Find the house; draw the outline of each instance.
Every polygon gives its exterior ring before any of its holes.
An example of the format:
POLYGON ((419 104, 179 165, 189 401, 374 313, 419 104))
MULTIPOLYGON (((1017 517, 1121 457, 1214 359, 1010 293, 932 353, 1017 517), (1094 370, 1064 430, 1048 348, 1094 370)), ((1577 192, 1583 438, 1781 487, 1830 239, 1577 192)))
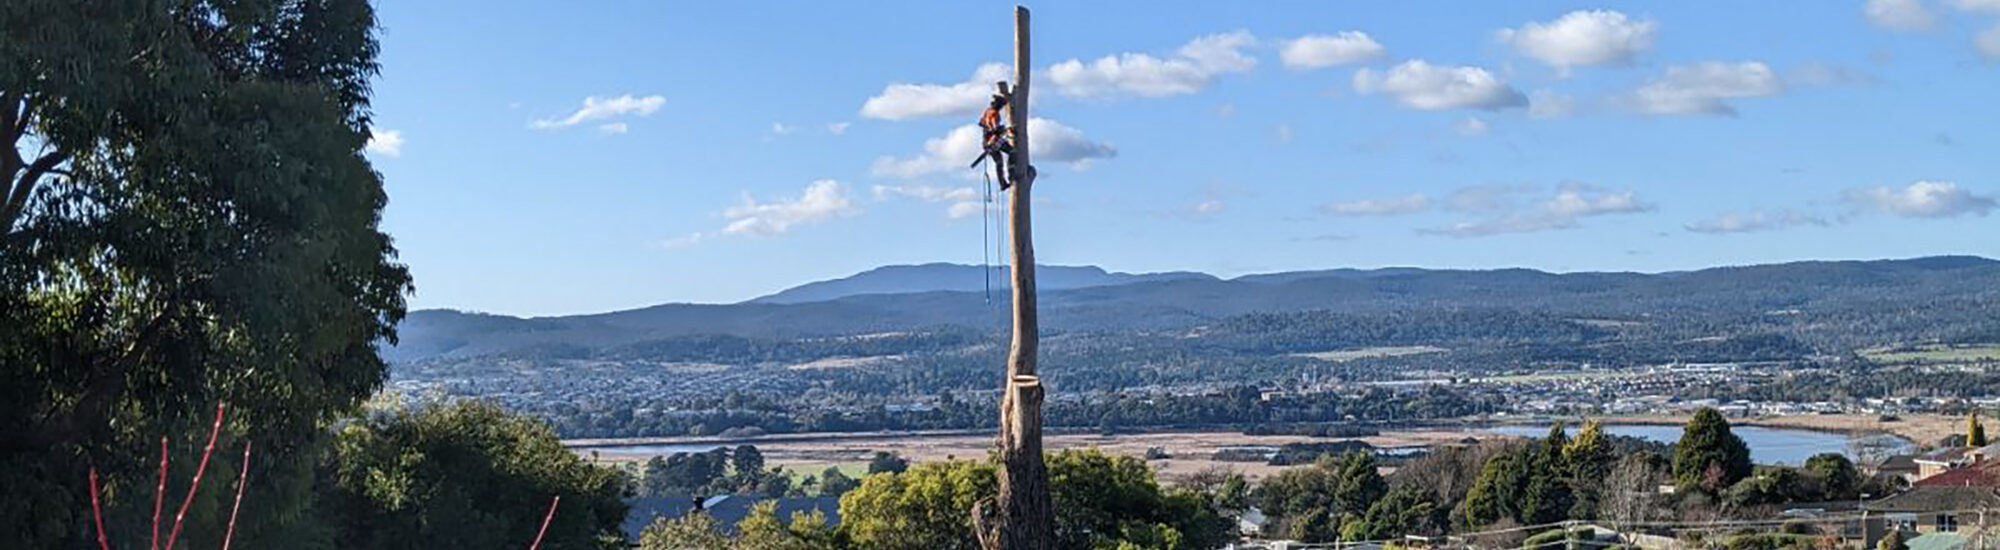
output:
POLYGON ((1952 447, 1934 450, 1915 457, 1912 461, 1917 466, 1916 481, 1939 475, 1947 471, 1981 464, 2000 457, 2000 443, 1981 447, 1952 447))
MULTIPOLYGON (((1978 464, 1952 469, 1918 480, 1909 490, 1881 499, 1865 503, 1862 508, 1867 518, 1864 524, 1866 547, 1872 548, 1891 529, 1924 535, 1939 533, 1953 534, 2000 524, 2000 461, 1983 461, 1978 464)), ((1941 545, 1949 542, 1950 537, 1940 537, 1930 542, 1941 545)))
MULTIPOLYGON (((621 527, 629 541, 636 545, 644 528, 660 518, 677 519, 696 510, 704 511, 714 518, 717 529, 727 533, 735 532, 737 524, 749 515, 753 506, 768 499, 756 496, 734 495, 723 495, 703 498, 684 496, 647 497, 627 499, 630 510, 621 527)), ((838 525, 839 499, 835 497, 789 497, 777 499, 776 516, 788 522, 794 513, 818 511, 826 516, 829 525, 838 525)))
POLYGON ((1906 454, 1888 456, 1883 462, 1876 466, 1875 470, 1878 475, 1897 477, 1902 479, 1906 484, 1913 483, 1919 478, 1919 467, 1915 460, 1917 456, 1906 454))

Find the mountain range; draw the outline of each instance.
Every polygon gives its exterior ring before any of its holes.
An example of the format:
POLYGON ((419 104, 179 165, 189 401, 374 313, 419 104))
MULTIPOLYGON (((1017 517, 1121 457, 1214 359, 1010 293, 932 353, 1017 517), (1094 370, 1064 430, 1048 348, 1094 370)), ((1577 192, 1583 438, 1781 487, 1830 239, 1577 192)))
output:
MULTIPOLYGON (((1992 313, 2000 303, 2000 261, 1971 256, 1941 256, 1899 260, 1798 262, 1659 273, 1605 272, 1553 273, 1527 269, 1469 270, 1407 268, 1318 270, 1252 275, 1226 279, 1195 272, 1117 273, 1090 266, 1037 266, 1043 328, 1049 332, 1146 333, 1195 329, 1247 316, 1309 312, 1408 319, 1413 312, 1511 311, 1540 313, 1563 318, 1674 325, 1677 334, 1711 330, 1772 331, 1813 344, 1857 345, 1919 339, 2000 339, 1992 313), (1783 315, 1814 315, 1811 322, 1775 322, 1783 315)), ((669 304, 598 314, 527 318, 439 309, 413 311, 399 327, 400 343, 382 348, 383 356, 396 364, 489 356, 550 355, 579 357, 699 336, 724 336, 776 342, 804 339, 957 328, 979 332, 1004 331, 1008 298, 1004 267, 982 275, 980 265, 929 264, 878 268, 844 278, 809 283, 736 304, 669 304)))

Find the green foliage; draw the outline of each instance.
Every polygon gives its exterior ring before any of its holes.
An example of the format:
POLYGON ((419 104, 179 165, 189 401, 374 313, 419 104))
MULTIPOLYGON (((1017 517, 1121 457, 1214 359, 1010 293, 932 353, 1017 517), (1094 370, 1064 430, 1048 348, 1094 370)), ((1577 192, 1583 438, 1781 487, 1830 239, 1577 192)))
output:
POLYGON ((1437 528, 1430 524, 1437 507, 1428 491, 1416 487, 1405 485, 1396 488, 1370 506, 1365 516, 1349 521, 1341 527, 1341 539, 1347 541, 1382 540, 1397 538, 1410 534, 1424 534, 1432 532, 1437 528))
MULTIPOLYGON (((0 380, 0 484, 11 495, 0 504, 0 548, 42 548, 91 546, 85 478, 93 465, 104 477, 107 516, 115 535, 135 533, 129 518, 148 518, 160 436, 172 436, 176 461, 193 465, 215 404, 227 401, 233 410, 223 441, 256 441, 251 477, 238 543, 283 534, 290 546, 322 545, 323 526, 310 525, 310 452, 322 445, 329 425, 379 388, 386 374, 374 344, 394 338, 410 279, 377 222, 386 199, 380 180, 360 151, 368 138, 368 82, 377 70, 373 10, 364 0, 276 0, 144 2, 0 1, 0 168, 0 380)), ((217 547, 228 499, 197 496, 183 541, 193 547, 217 547)), ((232 475, 219 472, 235 460, 217 459, 202 493, 219 498, 232 475)), ((173 472, 184 484, 193 467, 173 472)))
POLYGON ((1908 545, 1906 535, 1900 530, 1892 529, 1887 532, 1883 538, 1878 541, 1876 548, 1878 550, 1910 550, 1908 545))
POLYGON ((909 461, 893 453, 878 451, 873 454, 868 464, 868 473, 872 474, 888 472, 892 473, 906 471, 909 467, 909 461))
POLYGON ((818 496, 825 497, 838 497, 859 486, 860 481, 848 476, 837 467, 828 467, 820 475, 818 481, 818 496))
POLYGON ((1556 522, 1567 518, 1574 502, 1571 490, 1571 469, 1566 459, 1565 451, 1569 442, 1563 424, 1559 422, 1551 427, 1549 434, 1534 446, 1535 450, 1526 473, 1528 477, 1523 486, 1523 502, 1516 518, 1520 523, 1530 525, 1556 522))
POLYGON ((1315 508, 1301 515, 1293 516, 1285 532, 1286 536, 1291 539, 1306 543, 1322 543, 1338 541, 1339 532, 1326 508, 1315 508))
POLYGON ((1721 547, 1726 550, 1769 550, 1810 549, 1815 548, 1818 541, 1816 536, 1779 533, 1756 533, 1726 537, 1721 542, 1721 547))
POLYGON ((1250 486, 1243 474, 1232 472, 1222 483, 1216 494, 1216 505, 1225 510, 1244 510, 1248 507, 1250 486))
POLYGON ((1338 456, 1323 456, 1313 466, 1283 470, 1263 481, 1256 490, 1255 499, 1266 514, 1292 522, 1306 521, 1316 511, 1330 512, 1326 536, 1336 537, 1340 521, 1348 517, 1360 517, 1386 490, 1386 484, 1377 471, 1378 464, 1372 453, 1357 451, 1338 456))
POLYGON ((1569 512, 1569 517, 1579 519, 1598 518, 1603 498, 1604 483, 1618 457, 1599 422, 1592 420, 1586 422, 1578 435, 1563 448, 1563 459, 1568 467, 1574 503, 1569 512))
POLYGON ((1465 525, 1476 527, 1490 525, 1505 519, 1520 517, 1526 494, 1528 473, 1528 449, 1521 449, 1497 454, 1488 459, 1481 468, 1480 473, 1468 491, 1459 513, 1465 525))
POLYGON ((968 461, 920 463, 902 472, 872 474, 863 478, 859 487, 841 497, 841 530, 858 547, 883 550, 975 550, 979 548, 971 522, 973 506, 997 493, 994 467, 987 463, 968 461))
POLYGON ((1968 416, 1968 424, 1966 436, 1966 445, 1973 447, 1981 447, 1986 446, 1988 442, 1983 425, 1979 422, 1977 411, 1968 416))
POLYGON ((835 530, 828 525, 825 516, 816 512, 808 513, 795 513, 789 522, 780 521, 776 513, 776 502, 767 500, 754 505, 750 514, 737 524, 739 535, 727 549, 740 550, 833 550, 841 547, 835 530))
POLYGON ((1822 500, 1846 499, 1858 494, 1863 477, 1854 463, 1843 454, 1830 452, 1813 455, 1804 464, 1803 469, 1806 474, 1814 479, 1819 487, 1822 500))
POLYGON ((1682 437, 1675 447, 1672 464, 1672 472, 1676 482, 1683 490, 1693 490, 1715 495, 1751 474, 1753 468, 1747 447, 1741 439, 1732 433, 1728 422, 1719 412, 1711 408, 1702 408, 1685 426, 1682 437))
POLYGON ((712 517, 705 512, 695 511, 674 519, 658 518, 642 531, 639 546, 640 550, 725 550, 731 547, 734 541, 720 533, 712 517))
MULTIPOLYGON (((1142 459, 1107 455, 1095 450, 1051 452, 1047 459, 1058 534, 1064 548, 1136 548, 1166 550, 1216 549, 1231 539, 1231 524, 1209 506, 1210 496, 1191 492, 1162 490, 1142 459)), ((988 507, 997 491, 994 466, 983 462, 956 461, 918 464, 901 473, 871 474, 841 499, 841 532, 857 549, 974 549, 978 547, 971 522, 973 506, 984 501, 988 507)))
POLYGON ((325 459, 324 474, 330 483, 320 501, 331 525, 341 526, 340 548, 497 548, 523 545, 534 537, 552 496, 564 497, 542 547, 553 549, 616 548, 623 544, 619 527, 628 509, 622 500, 624 481, 616 470, 590 465, 562 446, 548 426, 538 420, 511 415, 490 404, 465 401, 428 406, 419 412, 399 411, 381 413, 350 423, 338 434, 334 452, 325 459))

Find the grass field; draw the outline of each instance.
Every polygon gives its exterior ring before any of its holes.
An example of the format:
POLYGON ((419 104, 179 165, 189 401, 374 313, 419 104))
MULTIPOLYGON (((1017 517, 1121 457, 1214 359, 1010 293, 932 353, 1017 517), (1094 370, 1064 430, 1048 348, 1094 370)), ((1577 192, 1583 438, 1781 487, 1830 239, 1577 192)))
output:
POLYGON ((1924 344, 1913 347, 1881 348, 1861 351, 1862 355, 1873 361, 1894 364, 1914 363, 1918 364, 1939 363, 1984 362, 2000 361, 2000 344, 1945 345, 1941 344, 1924 344))
POLYGON ((1360 359, 1383 357, 1393 357, 1449 351, 1445 348, 1429 346, 1393 346, 1391 347, 1374 347, 1344 350, 1293 354, 1302 357, 1306 357, 1331 362, 1342 362, 1360 359))

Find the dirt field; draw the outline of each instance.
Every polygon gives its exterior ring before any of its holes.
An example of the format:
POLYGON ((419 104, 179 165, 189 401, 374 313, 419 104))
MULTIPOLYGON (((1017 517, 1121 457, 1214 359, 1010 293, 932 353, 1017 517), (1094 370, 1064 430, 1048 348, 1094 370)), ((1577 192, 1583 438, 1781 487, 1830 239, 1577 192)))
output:
MULTIPOLYGON (((832 464, 850 468, 863 463, 876 451, 890 451, 916 462, 982 457, 992 449, 993 435, 956 433, 949 434, 816 436, 808 433, 754 442, 771 465, 813 474, 832 464)), ((1150 461, 1164 481, 1218 466, 1258 480, 1285 468, 1262 463, 1214 461, 1210 459, 1218 449, 1243 446, 1275 446, 1298 442, 1328 442, 1340 439, 1282 435, 1255 436, 1232 432, 1161 432, 1105 436, 1097 434, 1064 434, 1048 436, 1044 444, 1050 449, 1095 448, 1118 455, 1143 456, 1149 448, 1160 447, 1173 458, 1150 461)), ((1875 415, 1799 415, 1729 419, 1733 424, 1843 432, 1888 432, 1922 443, 1933 442, 1962 428, 1963 418, 1936 416, 1905 416, 1894 422, 1882 422, 1875 415)), ((1393 432, 1359 439, 1382 448, 1456 443, 1469 437, 1483 440, 1508 436, 1471 429, 1443 429, 1393 432)), ((1638 424, 1685 424, 1687 416, 1643 415, 1603 418, 1605 423, 1638 424)), ((652 457, 652 452, 622 452, 616 448, 595 449, 601 461, 641 461, 652 457)), ((697 444, 714 438, 691 438, 671 442, 678 444, 697 444)))
MULTIPOLYGON (((1164 481, 1213 467, 1236 470, 1255 480, 1270 475, 1284 467, 1248 462, 1225 462, 1209 460, 1218 449, 1241 446, 1276 446, 1288 443, 1313 441, 1326 442, 1339 439, 1301 436, 1253 436, 1230 432, 1170 432, 1114 435, 1068 434, 1047 436, 1045 446, 1050 449, 1095 448, 1118 455, 1143 456, 1150 447, 1161 447, 1173 458, 1150 461, 1164 481)), ((866 460, 876 451, 890 451, 916 462, 982 457, 993 447, 991 435, 928 435, 899 437, 859 437, 820 441, 779 441, 755 443, 771 465, 812 472, 833 464, 849 464, 866 460)), ((1483 439, 1507 436, 1481 432, 1440 430, 1389 433, 1360 439, 1378 447, 1397 447, 1456 442, 1468 437, 1483 439)), ((600 448, 602 460, 645 460, 650 454, 625 454, 600 448)))

